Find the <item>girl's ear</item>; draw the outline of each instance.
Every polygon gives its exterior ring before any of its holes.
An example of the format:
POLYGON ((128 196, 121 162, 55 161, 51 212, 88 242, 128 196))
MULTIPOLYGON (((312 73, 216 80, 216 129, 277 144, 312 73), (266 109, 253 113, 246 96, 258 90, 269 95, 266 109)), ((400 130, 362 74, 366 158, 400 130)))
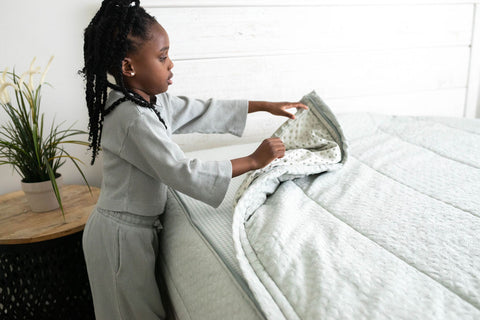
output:
POLYGON ((132 77, 135 75, 135 71, 133 67, 132 62, 130 58, 127 57, 122 60, 122 75, 126 77, 132 77))

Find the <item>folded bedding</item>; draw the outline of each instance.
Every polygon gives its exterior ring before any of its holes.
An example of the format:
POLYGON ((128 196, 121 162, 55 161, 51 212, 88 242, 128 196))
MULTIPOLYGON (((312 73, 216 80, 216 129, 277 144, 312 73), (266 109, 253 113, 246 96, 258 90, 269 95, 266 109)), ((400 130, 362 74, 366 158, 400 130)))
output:
POLYGON ((287 121, 274 135, 282 138, 287 148, 286 156, 247 176, 237 192, 232 227, 233 241, 238 262, 243 276, 265 315, 269 319, 480 319, 480 120, 424 117, 402 117, 362 114, 343 115, 338 119, 313 91, 301 99, 310 109, 297 112, 297 120, 287 121))

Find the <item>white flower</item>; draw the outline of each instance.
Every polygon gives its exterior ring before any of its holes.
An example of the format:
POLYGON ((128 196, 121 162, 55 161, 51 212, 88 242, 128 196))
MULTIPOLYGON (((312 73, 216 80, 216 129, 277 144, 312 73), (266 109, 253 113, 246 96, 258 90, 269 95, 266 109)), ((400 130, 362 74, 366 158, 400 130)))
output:
POLYGON ((33 91, 33 74, 35 74, 35 70, 33 69, 35 60, 36 60, 36 57, 34 57, 30 65, 29 72, 29 81, 28 85, 31 91, 33 91))
POLYGON ((34 68, 34 63, 36 59, 36 57, 34 57, 30 65, 30 67, 28 71, 24 72, 21 76, 19 80, 18 87, 21 89, 23 85, 24 80, 26 76, 29 76, 29 80, 28 87, 30 90, 31 91, 33 91, 33 75, 35 74, 39 74, 40 72, 40 67, 34 68))
POLYGON ((42 74, 40 82, 40 85, 44 83, 45 78, 46 74, 49 69, 54 57, 53 55, 52 55, 48 62, 46 67, 42 74))
POLYGON ((7 90, 5 89, 10 86, 17 90, 17 87, 12 83, 7 81, 6 77, 8 70, 8 68, 4 68, 6 69, 3 72, 2 76, 0 79, 0 103, 5 104, 9 103, 11 101, 7 90))

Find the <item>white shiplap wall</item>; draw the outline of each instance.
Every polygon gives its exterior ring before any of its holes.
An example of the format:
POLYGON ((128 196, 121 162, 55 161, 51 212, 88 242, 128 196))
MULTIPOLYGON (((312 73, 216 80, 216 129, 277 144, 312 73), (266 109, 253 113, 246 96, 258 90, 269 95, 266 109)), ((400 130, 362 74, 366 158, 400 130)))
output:
MULTIPOLYGON (((168 90, 173 94, 204 98, 241 98, 278 101, 283 100, 298 100, 306 93, 314 89, 336 112, 367 111, 394 114, 461 116, 474 116, 477 108, 479 61, 471 52, 477 50, 475 14, 477 1, 312 1, 267 0, 251 1, 150 1, 142 1, 144 7, 164 26, 170 36, 171 56, 174 62, 174 85, 168 90)), ((244 137, 240 139, 220 135, 207 137, 199 135, 178 136, 176 140, 186 150, 257 140, 269 134, 282 122, 262 113, 251 116, 244 137)))

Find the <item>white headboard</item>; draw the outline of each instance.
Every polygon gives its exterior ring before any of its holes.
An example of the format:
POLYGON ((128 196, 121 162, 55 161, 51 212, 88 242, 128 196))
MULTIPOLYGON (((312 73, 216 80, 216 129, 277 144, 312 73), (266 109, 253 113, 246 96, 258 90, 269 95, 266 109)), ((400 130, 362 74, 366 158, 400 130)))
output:
MULTIPOLYGON (((477 1, 392 1, 258 0, 220 0, 162 1, 146 0, 141 3, 165 28, 170 35, 171 55, 174 62, 174 84, 168 91, 173 94, 204 98, 244 98, 254 100, 297 100, 313 89, 337 112, 365 111, 396 114, 462 116, 476 116, 480 69, 479 58, 471 54, 478 51, 478 25, 477 1)), ((243 139, 224 136, 209 137, 195 136, 177 136, 177 141, 186 150, 256 140, 271 133, 280 122, 265 113, 251 116, 243 139)))

